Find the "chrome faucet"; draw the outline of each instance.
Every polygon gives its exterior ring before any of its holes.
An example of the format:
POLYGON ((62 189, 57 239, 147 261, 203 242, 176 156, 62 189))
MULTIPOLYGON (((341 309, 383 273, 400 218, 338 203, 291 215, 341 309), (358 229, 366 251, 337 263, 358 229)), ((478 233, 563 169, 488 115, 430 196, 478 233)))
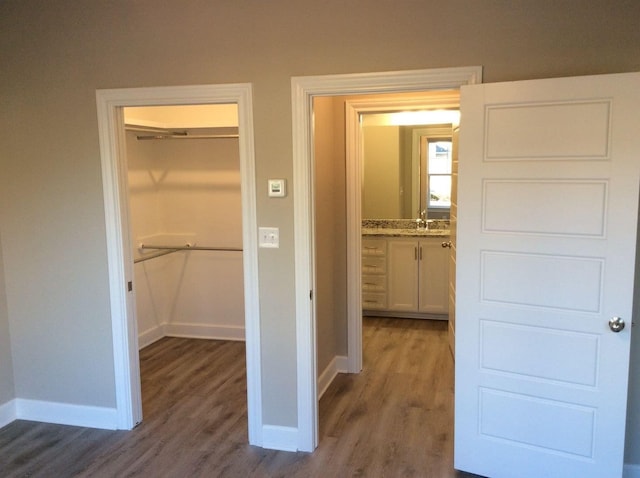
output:
POLYGON ((422 210, 419 215, 420 217, 416 219, 416 229, 420 230, 421 229, 429 229, 429 223, 433 222, 432 221, 426 220, 426 210, 422 210))

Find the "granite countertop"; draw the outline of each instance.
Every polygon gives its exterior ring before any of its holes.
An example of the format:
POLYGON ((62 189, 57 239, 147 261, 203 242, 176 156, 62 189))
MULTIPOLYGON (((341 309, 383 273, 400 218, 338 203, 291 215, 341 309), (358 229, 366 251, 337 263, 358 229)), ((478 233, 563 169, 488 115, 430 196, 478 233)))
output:
POLYGON ((373 237, 446 237, 450 235, 450 221, 446 219, 427 220, 429 226, 428 230, 423 228, 418 229, 416 225, 416 220, 408 219, 364 219, 362 222, 362 236, 373 237))
POLYGON ((449 229, 427 229, 393 228, 371 227, 362 227, 362 236, 372 237, 370 236, 387 237, 446 237, 450 235, 449 229))

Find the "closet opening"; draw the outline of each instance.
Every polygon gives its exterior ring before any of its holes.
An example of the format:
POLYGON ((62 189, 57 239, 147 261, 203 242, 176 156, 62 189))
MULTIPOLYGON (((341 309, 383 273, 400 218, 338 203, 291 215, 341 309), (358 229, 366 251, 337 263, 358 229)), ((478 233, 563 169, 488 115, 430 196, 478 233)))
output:
POLYGON ((220 426, 220 416, 234 415, 233 426, 225 432, 238 435, 242 442, 247 428, 244 294, 242 204, 238 120, 238 106, 234 104, 131 107, 124 108, 129 221, 136 326, 140 360, 140 374, 143 414, 147 420, 170 411, 175 420, 181 419, 187 427, 196 410, 207 411, 197 416, 197 430, 212 430, 220 426))

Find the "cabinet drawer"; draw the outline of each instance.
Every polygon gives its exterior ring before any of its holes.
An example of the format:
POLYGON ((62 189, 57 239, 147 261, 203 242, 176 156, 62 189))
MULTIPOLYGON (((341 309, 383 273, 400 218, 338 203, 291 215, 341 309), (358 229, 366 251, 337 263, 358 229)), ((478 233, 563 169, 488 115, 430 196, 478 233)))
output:
POLYGON ((387 281, 385 275, 363 275, 362 280, 362 289, 363 293, 370 292, 386 292, 387 281))
POLYGON ((370 309, 368 310, 377 309, 387 309, 387 299, 386 294, 382 293, 374 293, 368 292, 362 294, 362 305, 363 309, 370 309))
POLYGON ((386 259, 383 257, 367 257, 362 259, 362 274, 386 274, 386 259))
POLYGON ((367 239, 362 241, 362 254, 363 258, 369 256, 386 256, 386 240, 382 239, 367 239))

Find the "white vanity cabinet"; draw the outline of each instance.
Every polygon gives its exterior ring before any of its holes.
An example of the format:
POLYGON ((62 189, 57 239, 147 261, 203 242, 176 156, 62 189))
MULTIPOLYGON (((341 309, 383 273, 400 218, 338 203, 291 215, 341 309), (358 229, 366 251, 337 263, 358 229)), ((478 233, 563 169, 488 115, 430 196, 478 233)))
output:
POLYGON ((442 243, 449 241, 448 237, 413 237, 363 238, 362 247, 362 287, 363 309, 367 311, 383 311, 391 316, 424 318, 430 315, 446 315, 448 310, 448 296, 449 270, 448 259, 449 249, 442 247, 442 243))
POLYGON ((448 249, 442 247, 442 242, 446 242, 447 238, 437 237, 416 239, 412 238, 395 238, 388 241, 388 309, 394 311, 403 311, 415 313, 447 314, 448 308, 448 249))

